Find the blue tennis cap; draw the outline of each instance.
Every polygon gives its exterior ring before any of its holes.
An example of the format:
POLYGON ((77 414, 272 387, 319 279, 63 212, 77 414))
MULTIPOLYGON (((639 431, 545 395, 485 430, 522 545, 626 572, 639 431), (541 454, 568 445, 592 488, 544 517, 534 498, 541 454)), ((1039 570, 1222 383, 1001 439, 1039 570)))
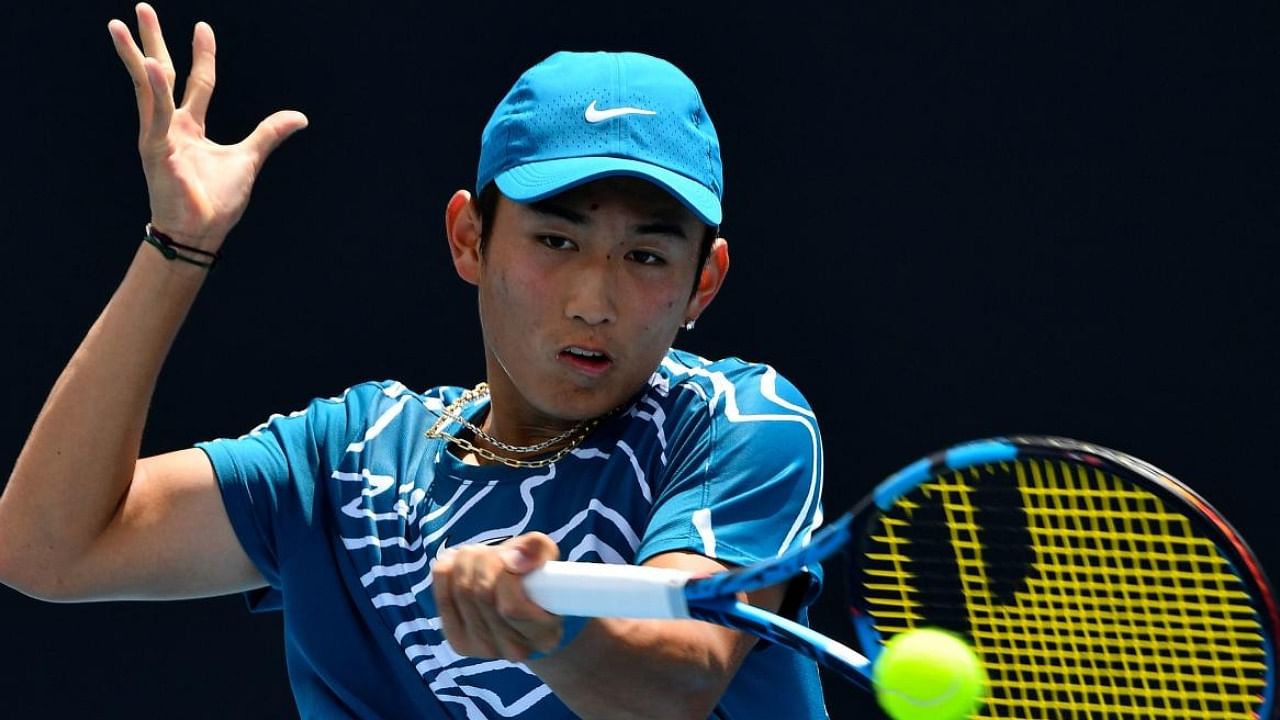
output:
POLYGON ((505 196, 519 203, 535 202, 589 181, 612 176, 634 176, 654 183, 671 193, 708 225, 718 226, 722 218, 723 171, 717 134, 694 83, 679 69, 665 60, 639 53, 558 52, 526 71, 499 104, 483 131, 477 182, 478 192, 494 181, 505 196))

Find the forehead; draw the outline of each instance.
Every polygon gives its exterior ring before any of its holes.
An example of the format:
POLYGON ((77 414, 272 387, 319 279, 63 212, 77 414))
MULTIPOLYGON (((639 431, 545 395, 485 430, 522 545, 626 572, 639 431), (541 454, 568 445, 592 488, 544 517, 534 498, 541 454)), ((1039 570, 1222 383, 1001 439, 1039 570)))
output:
POLYGON ((644 216, 657 216, 669 221, 683 223, 687 222, 701 224, 696 216, 668 191, 648 181, 631 177, 609 177, 579 185, 542 201, 543 202, 570 209, 585 215, 606 210, 621 211, 644 216))

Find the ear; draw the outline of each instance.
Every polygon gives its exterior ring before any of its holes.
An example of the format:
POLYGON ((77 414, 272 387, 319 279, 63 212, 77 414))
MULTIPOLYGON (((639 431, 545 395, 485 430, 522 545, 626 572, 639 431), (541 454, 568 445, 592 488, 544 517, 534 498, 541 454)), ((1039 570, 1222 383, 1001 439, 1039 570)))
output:
POLYGON ((730 265, 729 253, 727 241, 721 237, 717 237, 714 241, 700 274, 697 285, 686 309, 685 321, 696 320, 711 302, 722 287, 730 265))
POLYGON ((474 285, 478 283, 481 267, 481 220, 470 193, 465 190, 458 190, 451 198, 446 209, 446 232, 454 265, 457 273, 465 281, 474 285))

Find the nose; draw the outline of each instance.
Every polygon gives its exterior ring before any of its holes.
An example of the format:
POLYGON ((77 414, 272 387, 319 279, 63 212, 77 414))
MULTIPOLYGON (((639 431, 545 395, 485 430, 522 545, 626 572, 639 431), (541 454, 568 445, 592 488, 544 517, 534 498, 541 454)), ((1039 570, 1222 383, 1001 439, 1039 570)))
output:
POLYGON ((585 264, 571 279, 565 311, 568 318, 584 322, 589 325, 597 325, 616 321, 616 308, 613 295, 615 288, 608 261, 599 263, 585 264))

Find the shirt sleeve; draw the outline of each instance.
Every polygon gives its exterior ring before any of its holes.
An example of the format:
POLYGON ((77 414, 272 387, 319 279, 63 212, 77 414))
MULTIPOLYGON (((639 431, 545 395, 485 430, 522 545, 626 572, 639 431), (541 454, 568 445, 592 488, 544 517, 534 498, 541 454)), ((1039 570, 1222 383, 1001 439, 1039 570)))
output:
POLYGON ((312 400, 305 409, 285 415, 272 415, 267 421, 237 439, 224 438, 196 444, 211 460, 230 521, 242 546, 274 592, 253 592, 246 596, 253 610, 278 609, 282 563, 289 547, 321 520, 316 515, 317 486, 329 475, 355 434, 362 433, 368 407, 391 383, 366 383, 352 387, 336 397, 312 400))
MULTIPOLYGON (((806 543, 821 521, 822 447, 817 421, 801 393, 769 366, 740 363, 736 367, 710 374, 711 381, 674 386, 670 392, 684 394, 675 405, 666 477, 655 503, 635 561, 640 564, 657 554, 678 550, 695 552, 732 565, 744 565, 775 556, 806 543)), ((813 567, 802 603, 809 604, 821 587, 821 567, 813 567)))

